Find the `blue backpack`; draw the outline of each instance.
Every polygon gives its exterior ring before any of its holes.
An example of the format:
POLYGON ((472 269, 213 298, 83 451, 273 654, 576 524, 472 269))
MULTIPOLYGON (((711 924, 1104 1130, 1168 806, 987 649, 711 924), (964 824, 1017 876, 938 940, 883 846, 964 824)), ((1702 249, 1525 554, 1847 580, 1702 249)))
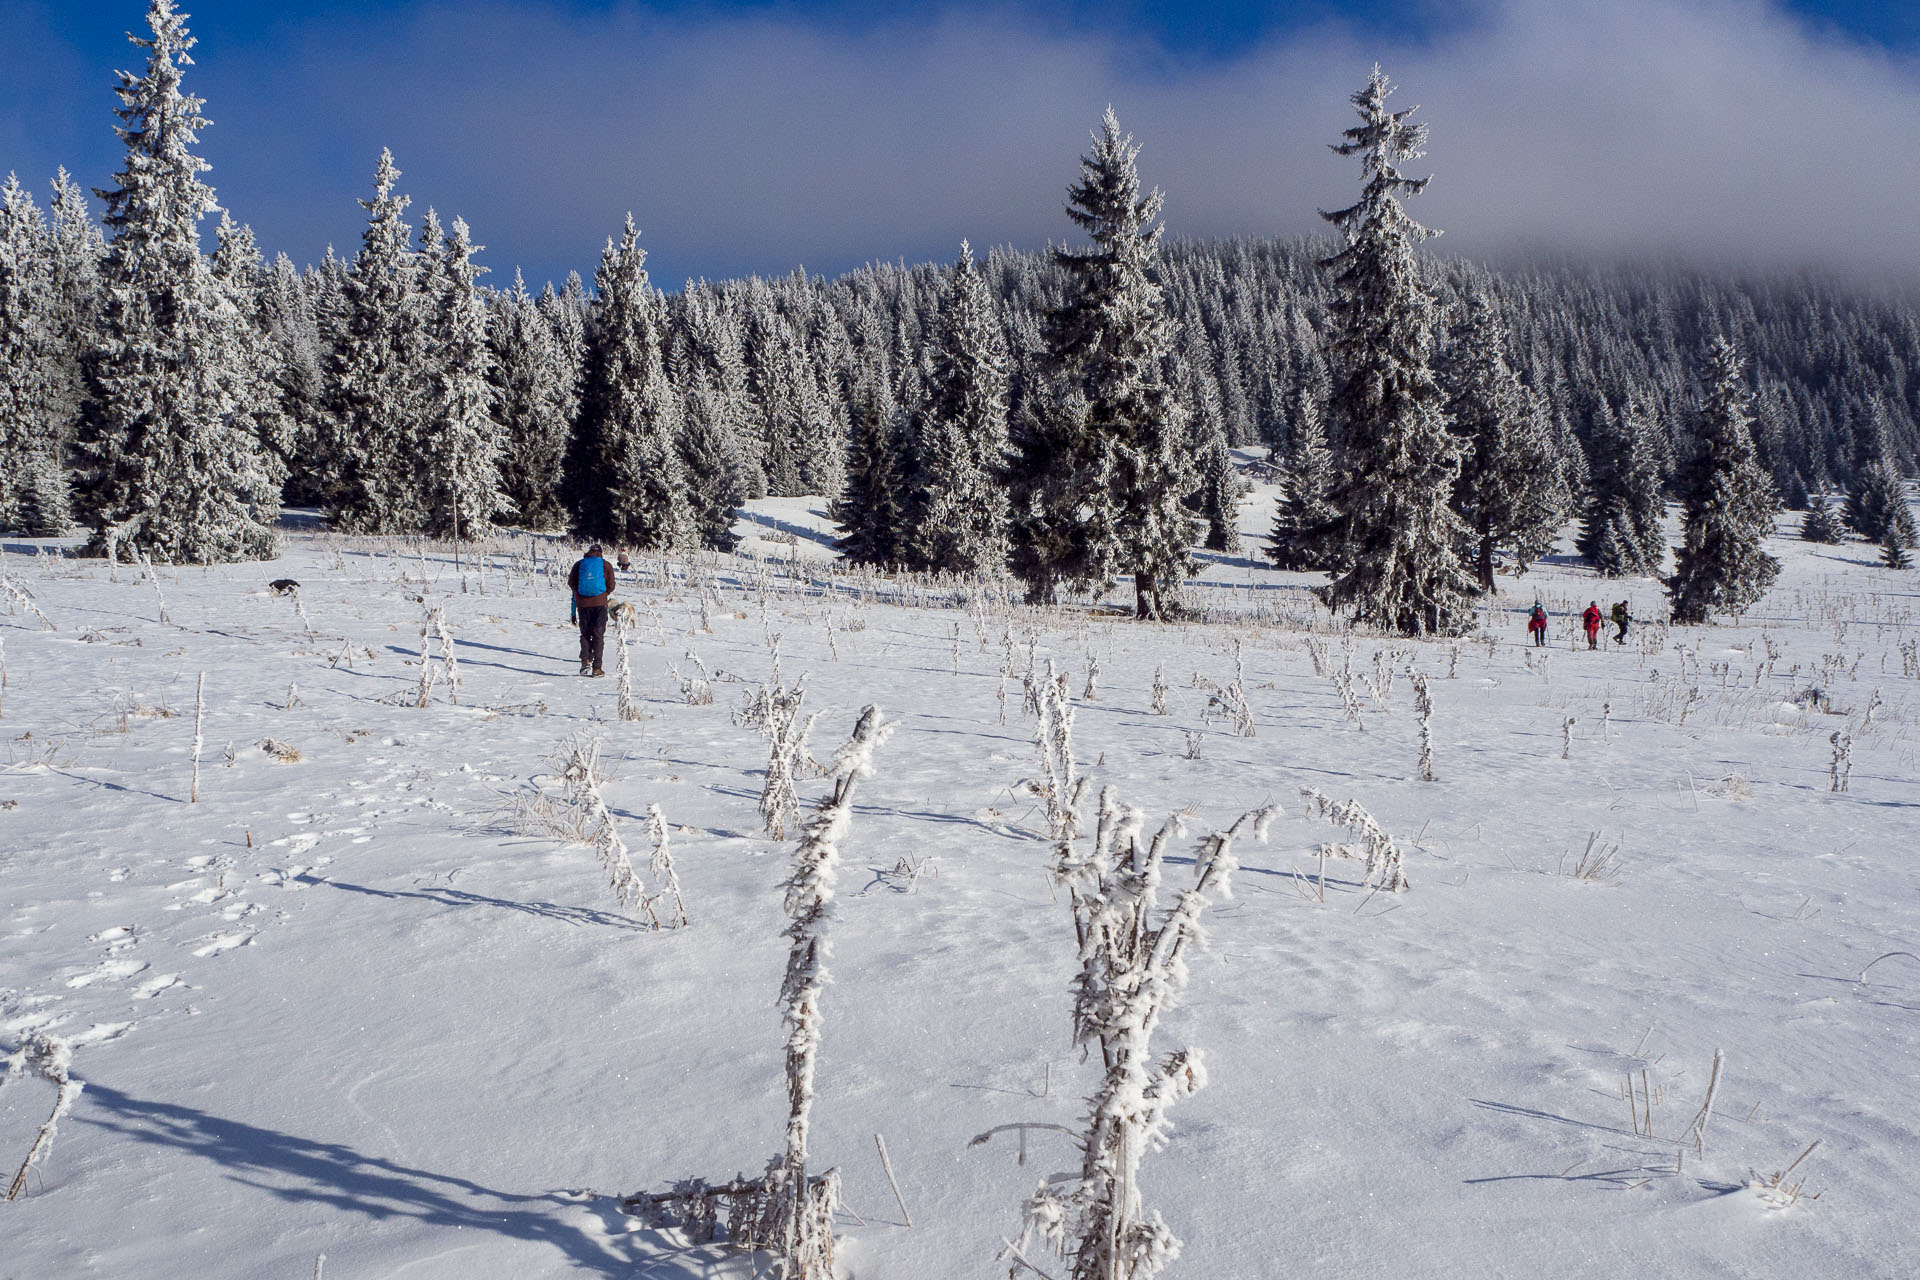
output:
POLYGON ((601 595, 607 591, 606 563, 602 557, 590 556, 580 560, 577 587, 577 594, 582 597, 591 597, 601 595))

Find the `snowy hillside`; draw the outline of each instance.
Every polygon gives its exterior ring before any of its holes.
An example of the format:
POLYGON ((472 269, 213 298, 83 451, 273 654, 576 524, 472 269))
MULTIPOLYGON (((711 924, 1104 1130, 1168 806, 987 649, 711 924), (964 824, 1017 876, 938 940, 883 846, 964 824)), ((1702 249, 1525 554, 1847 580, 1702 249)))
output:
MULTIPOLYGON (((793 847, 760 834, 765 741, 733 716, 775 663, 822 714, 808 746, 824 762, 871 701, 896 722, 844 836, 812 1139, 814 1165, 842 1170, 841 1271, 860 1280, 991 1277, 1038 1179, 1079 1165, 1070 1141, 1098 1072, 1068 1043, 1073 921, 1051 886, 1033 721, 1020 706, 1029 654, 1070 674, 1078 768, 1158 822, 1186 815, 1167 879, 1184 884, 1199 839, 1263 803, 1285 808, 1267 843, 1240 846, 1242 869, 1155 1049, 1201 1048, 1210 1083, 1173 1109, 1169 1145, 1144 1160, 1142 1197, 1186 1244, 1171 1277, 1913 1277, 1920 1267, 1911 1218, 1920 1145, 1920 960, 1920 916, 1920 577, 1877 568, 1874 549, 1774 539, 1781 581, 1738 625, 1641 628, 1591 654, 1571 618, 1589 599, 1663 612, 1653 581, 1604 582, 1567 563, 1506 579, 1477 636, 1431 644, 1343 634, 1292 575, 1215 554, 1189 600, 1209 621, 1148 626, 1083 610, 1033 612, 996 599, 838 570, 818 502, 756 503, 745 555, 639 565, 618 594, 638 608, 630 661, 644 719, 619 718, 616 679, 579 679, 562 577, 577 548, 521 538, 457 569, 450 548, 293 531, 275 563, 142 572, 9 541, 0 570, 32 599, 0 605, 6 684, 0 692, 0 1054, 43 1032, 70 1040, 81 1094, 17 1203, 0 1205, 0 1276, 229 1277, 355 1277, 748 1276, 752 1261, 622 1215, 617 1196, 762 1170, 783 1139, 781 889, 793 847), (593 849, 540 834, 516 811, 557 790, 555 752, 578 733, 599 736, 612 814, 642 865, 647 806, 663 810, 691 926, 654 932, 613 897, 593 849), (1365 806, 1405 851, 1408 891, 1368 893, 1355 862, 1322 863, 1302 787, 1365 806), (460 681, 418 702, 424 595, 447 618, 460 681), (1431 678, 1434 782, 1422 782, 1410 668, 1431 678), (1253 736, 1241 736, 1196 681, 1231 685, 1239 657, 1253 736), (1521 614, 1538 595, 1555 615, 1547 649, 1526 646, 1521 614), (1819 1142, 1780 1184, 1804 1192, 1790 1209, 1752 1187, 1819 1142), (196 680, 206 674, 198 803, 193 803, 196 680), (875 1150, 883 1134, 912 1227, 906 1225, 875 1150), (1697 1124, 1716 1051, 1725 1062, 1710 1117, 1697 1124), (1166 716, 1152 713, 1156 667, 1171 687, 1166 716), (704 665, 713 702, 688 702, 704 665)), ((53 1087, 30 1077, 0 1087, 0 1178, 10 1179, 53 1105, 53 1087)), ((1245 504, 1243 530, 1264 529, 1271 496, 1245 504)))

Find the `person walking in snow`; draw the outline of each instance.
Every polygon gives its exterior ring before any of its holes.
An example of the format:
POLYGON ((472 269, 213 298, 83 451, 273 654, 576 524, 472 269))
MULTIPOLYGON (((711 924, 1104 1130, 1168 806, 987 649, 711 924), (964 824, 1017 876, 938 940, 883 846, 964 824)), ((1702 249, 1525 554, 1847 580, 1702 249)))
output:
POLYGON ((1623 600, 1614 604, 1611 611, 1611 618, 1617 629, 1616 644, 1624 645, 1627 636, 1630 619, 1627 601, 1623 600))
POLYGON ((1547 622, 1547 614, 1542 604, 1536 602, 1530 613, 1527 628, 1535 647, 1544 647, 1546 642, 1547 622))
POLYGON ((1601 626, 1602 616, 1596 601, 1590 601, 1589 605, 1582 615, 1583 626, 1590 650, 1597 649, 1598 634, 1601 626))
POLYGON ((589 547, 585 555, 569 571, 568 580, 573 596, 580 637, 580 675, 585 676, 604 676, 603 661, 605 631, 610 597, 617 584, 612 567, 603 559, 601 546, 596 544, 589 547))

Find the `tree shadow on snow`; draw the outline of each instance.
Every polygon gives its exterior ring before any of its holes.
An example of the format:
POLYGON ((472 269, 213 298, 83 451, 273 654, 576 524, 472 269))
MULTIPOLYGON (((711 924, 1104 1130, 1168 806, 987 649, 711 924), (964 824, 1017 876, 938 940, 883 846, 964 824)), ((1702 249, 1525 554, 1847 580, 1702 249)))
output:
POLYGON ((586 1274, 706 1280, 739 1270, 711 1249, 688 1250, 657 1231, 641 1230, 609 1203, 576 1192, 514 1193, 361 1153, 344 1144, 319 1141, 223 1118, 189 1106, 138 1098, 91 1078, 76 1112, 78 1121, 139 1142, 171 1147, 213 1161, 232 1181, 260 1189, 283 1202, 321 1206, 377 1220, 400 1220, 551 1245, 586 1274), (605 1239, 584 1229, 573 1209, 583 1209, 601 1218, 605 1239))
POLYGON ((389 899, 413 898, 449 907, 493 907, 521 912, 574 925, 600 925, 650 932, 652 926, 628 917, 587 907, 565 906, 544 902, 523 902, 492 897, 444 887, 403 890, 385 890, 309 875, 294 876, 295 883, 328 887, 348 892, 389 899))

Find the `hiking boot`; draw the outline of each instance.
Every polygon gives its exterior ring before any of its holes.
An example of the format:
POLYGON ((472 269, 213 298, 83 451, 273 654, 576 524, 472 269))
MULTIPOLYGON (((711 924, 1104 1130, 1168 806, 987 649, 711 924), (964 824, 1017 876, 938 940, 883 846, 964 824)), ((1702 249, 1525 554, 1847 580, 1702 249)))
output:
POLYGON ((591 669, 591 677, 604 677, 606 672, 600 667, 596 666, 591 669))
POLYGON ((590 664, 583 663, 580 668, 579 676, 586 677, 596 674, 590 664))

